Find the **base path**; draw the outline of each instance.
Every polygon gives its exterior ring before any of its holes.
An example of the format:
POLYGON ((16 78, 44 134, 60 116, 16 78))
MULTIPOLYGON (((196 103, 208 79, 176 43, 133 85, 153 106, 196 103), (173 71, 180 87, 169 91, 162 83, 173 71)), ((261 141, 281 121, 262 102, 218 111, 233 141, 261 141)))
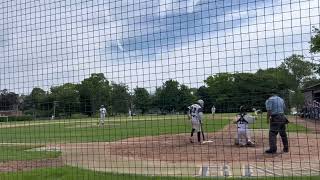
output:
POLYGON ((188 140, 189 134, 165 135, 149 137, 145 137, 131 138, 115 142, 79 143, 65 144, 46 146, 50 149, 58 149, 62 151, 62 159, 65 164, 78 167, 99 171, 136 174, 174 176, 214 176, 218 177, 225 176, 288 176, 319 175, 320 170, 319 163, 320 158, 319 151, 320 141, 315 134, 293 133, 289 133, 290 147, 290 153, 281 153, 280 138, 278 141, 279 153, 272 155, 267 155, 263 153, 268 147, 268 132, 265 130, 255 130, 253 133, 253 138, 257 143, 256 147, 240 147, 233 145, 235 134, 234 126, 228 126, 223 131, 209 134, 208 138, 214 142, 200 145, 196 143, 192 145, 188 140))

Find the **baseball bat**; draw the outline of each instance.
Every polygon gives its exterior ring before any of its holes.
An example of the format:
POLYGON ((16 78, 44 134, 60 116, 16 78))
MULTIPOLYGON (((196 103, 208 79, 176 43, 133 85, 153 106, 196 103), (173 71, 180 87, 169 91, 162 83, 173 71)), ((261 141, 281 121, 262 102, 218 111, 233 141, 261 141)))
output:
POLYGON ((203 141, 205 141, 205 137, 203 128, 202 123, 201 121, 200 123, 202 136, 203 137, 203 141))

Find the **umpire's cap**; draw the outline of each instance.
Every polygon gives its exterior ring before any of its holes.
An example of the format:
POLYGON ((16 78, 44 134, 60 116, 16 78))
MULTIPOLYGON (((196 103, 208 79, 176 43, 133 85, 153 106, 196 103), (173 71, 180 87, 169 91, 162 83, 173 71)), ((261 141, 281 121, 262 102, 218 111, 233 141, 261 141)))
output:
POLYGON ((270 91, 270 95, 274 95, 278 93, 278 90, 274 88, 273 87, 270 91))

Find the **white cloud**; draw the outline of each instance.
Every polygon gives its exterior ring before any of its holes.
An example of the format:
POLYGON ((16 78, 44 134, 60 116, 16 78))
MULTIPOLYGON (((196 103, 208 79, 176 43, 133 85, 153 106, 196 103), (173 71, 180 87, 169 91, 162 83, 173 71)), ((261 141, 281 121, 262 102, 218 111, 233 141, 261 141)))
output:
MULTIPOLYGON (((148 21, 150 17, 154 18, 160 15, 159 19, 165 21, 167 16, 178 14, 201 12, 201 0, 180 1, 176 0, 142 0, 138 3, 133 0, 119 1, 56 1, 49 3, 45 1, 33 1, 22 3, 16 0, 0 4, 0 17, 0 27, 3 31, 0 37, 0 88, 6 88, 19 92, 29 93, 33 87, 38 86, 47 89, 54 85, 58 85, 68 82, 78 82, 95 72, 104 72, 111 81, 127 83, 131 89, 140 86, 153 90, 164 81, 171 78, 195 87, 199 87, 207 76, 221 72, 241 72, 254 71, 260 68, 273 67, 280 64, 283 58, 294 53, 308 55, 308 42, 311 34, 311 26, 320 24, 319 4, 318 0, 304 1, 280 1, 271 5, 266 4, 260 7, 245 6, 217 16, 208 28, 208 33, 195 34, 197 38, 191 36, 186 39, 177 40, 173 48, 155 46, 156 55, 138 51, 126 51, 124 39, 153 33, 158 31, 162 32, 165 28, 148 21), (111 51, 115 45, 119 51, 111 51), (236 22, 241 22, 240 26, 233 25, 236 22), (214 24, 219 30, 211 29, 214 24)), ((216 8, 222 8, 231 4, 216 2, 216 8)))
MULTIPOLYGON (((203 85, 203 80, 210 75, 221 72, 253 72, 261 68, 274 67, 280 65, 284 58, 289 56, 294 53, 303 55, 310 60, 309 47, 310 34, 312 26, 318 24, 320 14, 313 14, 319 18, 310 18, 307 26, 299 26, 301 21, 305 15, 299 11, 299 7, 303 8, 307 5, 299 6, 302 5, 297 3, 290 7, 295 10, 286 15, 293 18, 284 18, 284 14, 279 10, 282 6, 277 6, 267 10, 263 9, 256 10, 256 15, 249 15, 245 12, 239 12, 228 14, 227 18, 232 17, 243 18, 254 17, 255 21, 248 21, 247 25, 211 34, 197 41, 192 41, 182 47, 178 47, 168 53, 157 55, 156 60, 152 61, 150 67, 150 62, 146 63, 142 62, 140 64, 143 68, 134 69, 129 79, 122 74, 118 74, 119 81, 127 82, 134 87, 137 85, 154 88, 166 80, 171 79, 176 79, 183 83, 196 87, 203 85), (152 79, 144 73, 146 69, 155 73, 156 79, 152 79), (278 14, 272 14, 272 10, 278 11, 278 14), (144 79, 144 83, 138 81, 138 79, 144 79)), ((308 1, 309 7, 318 7, 318 1, 308 1)), ((304 8, 311 12, 313 8, 304 8)), ((307 10, 303 13, 309 13, 307 10)))

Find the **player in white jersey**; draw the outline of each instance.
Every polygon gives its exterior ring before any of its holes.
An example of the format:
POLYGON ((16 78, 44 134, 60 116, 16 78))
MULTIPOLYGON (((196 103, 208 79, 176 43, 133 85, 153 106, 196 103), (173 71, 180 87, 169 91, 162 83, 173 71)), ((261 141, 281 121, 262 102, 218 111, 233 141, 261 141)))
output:
MULTIPOLYGON (((201 144, 202 143, 201 139, 202 126, 203 118, 203 111, 204 101, 200 99, 200 100, 197 101, 197 103, 192 105, 188 107, 188 116, 191 121, 192 127, 191 135, 190 140, 191 143, 193 143, 193 136, 194 132, 198 132, 197 133, 198 142, 201 144)), ((204 140, 204 134, 202 133, 203 138, 202 140, 204 140)))
POLYGON ((241 106, 240 109, 240 114, 237 115, 235 123, 237 124, 237 133, 236 137, 235 142, 236 145, 245 146, 252 146, 256 145, 251 140, 250 135, 249 124, 254 122, 254 117, 251 116, 246 114, 243 106, 241 106))
POLYGON ((215 106, 213 105, 211 109, 212 116, 213 120, 215 115, 216 110, 215 106))
POLYGON ((105 105, 101 105, 100 110, 99 108, 100 113, 100 117, 99 126, 103 126, 105 121, 105 117, 107 112, 105 107, 103 106, 105 105))

